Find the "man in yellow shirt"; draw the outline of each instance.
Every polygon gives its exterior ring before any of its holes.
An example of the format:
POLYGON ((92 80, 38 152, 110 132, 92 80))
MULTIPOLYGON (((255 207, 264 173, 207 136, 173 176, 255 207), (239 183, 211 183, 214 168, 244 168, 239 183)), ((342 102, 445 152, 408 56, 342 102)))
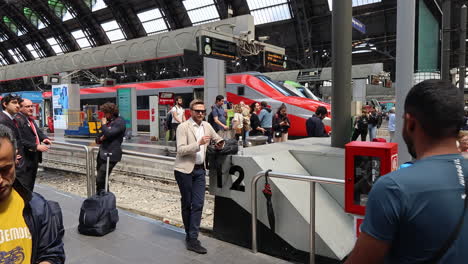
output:
POLYGON ((59 264, 64 263, 65 258, 62 239, 64 234, 63 227, 59 224, 59 220, 55 215, 47 202, 43 197, 36 193, 32 193, 26 189, 16 180, 15 172, 16 144, 15 139, 10 129, 3 125, 0 125, 0 263, 7 263, 22 264, 20 263, 59 264))

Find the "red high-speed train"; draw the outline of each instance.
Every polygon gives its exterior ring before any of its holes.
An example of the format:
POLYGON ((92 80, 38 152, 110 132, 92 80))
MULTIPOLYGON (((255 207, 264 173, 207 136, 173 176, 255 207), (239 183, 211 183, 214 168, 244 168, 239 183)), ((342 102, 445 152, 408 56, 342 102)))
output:
MULTIPOLYGON (((284 103, 287 107, 291 125, 289 132, 289 136, 307 136, 305 125, 307 119, 314 114, 317 106, 325 106, 329 112, 328 117, 324 119, 327 131, 330 131, 330 112, 331 108, 329 104, 311 99, 299 97, 282 85, 259 73, 242 73, 226 75, 226 85, 227 101, 237 104, 243 101, 247 104, 257 101, 257 102, 266 101, 271 107, 274 112, 284 103)), ((81 88, 81 106, 86 104, 91 105, 100 105, 108 101, 115 102, 116 94, 116 90, 120 88, 136 87, 137 91, 137 114, 139 130, 149 130, 149 95, 159 95, 160 92, 173 92, 177 96, 182 96, 186 107, 193 98, 203 98, 204 77, 195 77, 193 78, 185 78, 137 83, 122 84, 110 87, 103 87, 81 88)), ((50 92, 45 92, 43 95, 45 99, 51 98, 50 92)), ((215 102, 206 102, 207 107, 211 106, 215 102)))

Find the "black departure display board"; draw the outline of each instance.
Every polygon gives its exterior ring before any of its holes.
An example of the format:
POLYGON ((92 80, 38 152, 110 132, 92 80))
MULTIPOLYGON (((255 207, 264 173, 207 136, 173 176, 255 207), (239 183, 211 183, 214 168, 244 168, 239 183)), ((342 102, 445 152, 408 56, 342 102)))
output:
POLYGON ((280 68, 281 69, 285 69, 286 67, 286 62, 284 58, 284 55, 279 54, 266 51, 265 54, 265 66, 269 68, 273 68, 276 69, 280 68))
POLYGON ((206 36, 201 36, 199 48, 199 54, 203 56, 208 57, 224 60, 235 60, 237 55, 237 48, 236 43, 231 42, 210 37, 206 36))

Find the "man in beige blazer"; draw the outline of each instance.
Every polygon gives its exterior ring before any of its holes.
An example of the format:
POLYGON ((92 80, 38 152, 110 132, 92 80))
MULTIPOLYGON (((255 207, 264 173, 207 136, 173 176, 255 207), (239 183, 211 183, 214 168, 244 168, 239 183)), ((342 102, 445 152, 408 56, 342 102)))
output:
POLYGON ((181 202, 182 216, 186 234, 186 245, 187 249, 200 254, 206 254, 207 250, 203 247, 198 239, 198 236, 204 202, 205 186, 205 161, 207 145, 213 142, 216 148, 221 149, 224 145, 224 141, 214 130, 208 122, 203 121, 206 114, 206 109, 203 101, 195 99, 190 104, 191 118, 179 125, 176 132, 177 148, 177 153, 174 171, 181 195, 181 202))

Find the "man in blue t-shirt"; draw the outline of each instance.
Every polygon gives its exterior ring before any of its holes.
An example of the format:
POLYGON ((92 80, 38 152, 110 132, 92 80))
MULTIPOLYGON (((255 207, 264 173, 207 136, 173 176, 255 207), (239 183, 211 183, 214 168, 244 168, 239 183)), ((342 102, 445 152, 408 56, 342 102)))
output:
POLYGON ((216 96, 216 100, 215 104, 212 109, 212 112, 214 124, 213 128, 217 131, 218 135, 219 135, 224 138, 229 138, 228 133, 228 127, 226 124, 226 116, 225 111, 223 107, 224 103, 224 96, 220 95, 216 96))
POLYGON ((458 133, 463 121, 463 94, 449 82, 438 80, 428 80, 414 86, 408 93, 404 106, 404 122, 402 134, 409 152, 415 159, 414 164, 381 177, 372 188, 368 199, 364 223, 361 227, 362 232, 349 258, 346 263, 399 263, 468 263, 468 217, 464 216, 465 182, 468 171, 468 164, 459 153, 456 143, 458 133), (461 217, 464 217, 462 227, 455 240, 446 251, 441 250, 460 221, 461 217), (441 252, 440 260, 434 257, 441 252))

